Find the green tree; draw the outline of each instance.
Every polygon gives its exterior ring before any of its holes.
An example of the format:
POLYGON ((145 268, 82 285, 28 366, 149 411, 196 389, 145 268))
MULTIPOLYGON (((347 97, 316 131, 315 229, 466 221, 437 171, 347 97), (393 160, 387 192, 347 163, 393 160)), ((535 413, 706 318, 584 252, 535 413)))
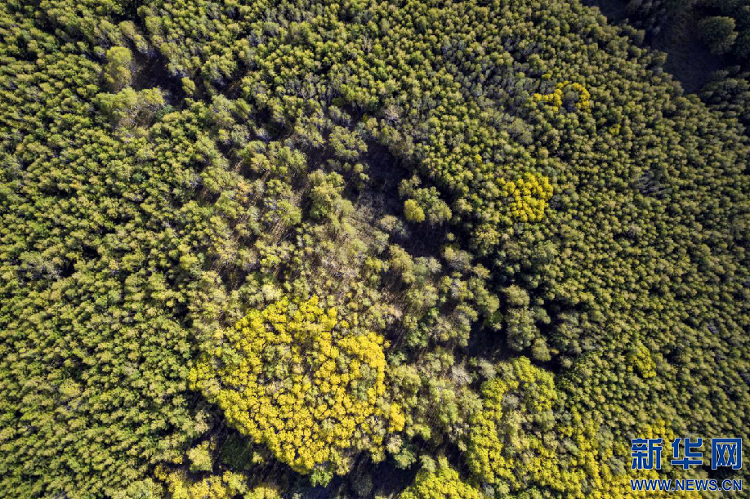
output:
POLYGON ((734 18, 723 16, 711 16, 700 21, 699 26, 700 35, 704 42, 708 45, 712 52, 719 55, 727 53, 731 50, 733 45, 736 40, 738 35, 735 30, 736 24, 734 18))
POLYGON ((110 90, 116 92, 130 85, 132 80, 133 68, 133 57, 131 51, 125 47, 112 47, 107 52, 107 62, 105 70, 105 81, 110 90))
POLYGON ((425 221, 425 215, 424 211, 420 205, 414 199, 409 199, 404 202, 404 215, 408 221, 415 223, 419 223, 425 221))

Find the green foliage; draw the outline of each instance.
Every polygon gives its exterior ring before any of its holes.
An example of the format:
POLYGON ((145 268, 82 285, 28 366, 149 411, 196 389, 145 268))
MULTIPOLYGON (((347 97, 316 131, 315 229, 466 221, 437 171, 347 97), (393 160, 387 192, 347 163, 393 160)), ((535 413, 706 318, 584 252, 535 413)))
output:
MULTIPOLYGON (((698 34, 714 54, 730 54, 746 65, 750 59, 750 1, 746 0, 657 0, 643 3, 641 0, 628 3, 628 11, 636 25, 647 30, 656 36, 661 31, 669 32, 670 28, 683 31, 697 28, 698 34), (692 19, 697 19, 697 27, 687 23, 692 19)), ((685 36, 695 36, 694 32, 684 32, 685 36)))
POLYGON ((94 100, 102 114, 118 127, 132 128, 139 125, 150 124, 154 119, 156 113, 165 106, 163 95, 159 89, 146 89, 138 92, 130 88, 126 88, 115 94, 107 93, 98 94, 94 100))
POLYGON ((720 55, 729 52, 738 36, 735 30, 736 24, 733 18, 722 16, 713 16, 703 19, 699 24, 700 34, 702 39, 710 48, 713 53, 720 55))
POLYGON ((210 441, 204 441, 199 445, 187 451, 187 456, 190 461, 190 470, 195 472, 200 471, 211 471, 213 467, 212 462, 210 445, 210 441))
POLYGON ((415 176, 410 179, 402 181, 399 186, 399 194, 403 197, 408 196, 413 199, 407 199, 404 203, 404 212, 407 220, 418 223, 424 221, 426 211, 429 222, 434 225, 448 221, 453 214, 447 204, 441 199, 438 191, 435 187, 425 188, 419 188, 420 182, 419 177, 415 176))
POLYGON ((413 484, 408 487, 399 497, 401 499, 481 499, 485 497, 481 492, 462 480, 457 472, 448 465, 446 461, 442 461, 438 471, 421 471, 417 476, 413 484))
POLYGON ((114 499, 159 499, 163 497, 164 487, 159 483, 154 481, 150 478, 143 480, 130 483, 125 489, 119 491, 115 491, 111 494, 114 499))
MULTIPOLYGON (((2 197, 0 251, 2 309, 0 316, 2 455, 0 462, 0 495, 90 497, 117 494, 144 480, 155 463, 180 461, 188 443, 208 429, 208 414, 189 402, 186 379, 201 327, 216 320, 226 287, 217 274, 201 267, 233 243, 226 219, 217 215, 223 206, 201 198, 197 179, 204 169, 225 171, 225 189, 241 200, 243 181, 223 168, 221 157, 210 138, 215 129, 203 104, 171 114, 168 121, 155 123, 119 109, 131 128, 116 131, 98 111, 101 71, 87 43, 69 43, 43 31, 47 18, 15 2, 0 5, 2 31, 0 75, 0 154, 11 166, 0 171, 2 197), (196 263, 182 267, 178 263, 190 254, 196 263)), ((160 90, 135 92, 136 107, 158 105, 160 90)), ((132 89, 118 97, 132 103, 132 89)))
POLYGON ((404 202, 404 215, 407 220, 415 223, 419 223, 425 220, 425 215, 424 211, 421 207, 414 199, 409 199, 404 202))
POLYGON ((116 92, 131 84, 133 68, 133 59, 131 51, 125 47, 112 47, 107 52, 107 62, 104 73, 106 85, 112 90, 116 92))
POLYGON ((596 422, 582 421, 577 412, 569 413, 562 404, 551 374, 532 365, 527 358, 522 357, 497 365, 497 376, 482 385, 482 409, 473 415, 467 454, 467 463, 474 476, 492 490, 495 497, 595 497, 599 498, 628 497, 625 475, 614 475, 607 462, 612 457, 613 449, 601 442, 596 422))
POLYGON ((313 186, 310 191, 311 208, 310 213, 313 218, 338 217, 343 210, 351 210, 351 208, 341 196, 343 185, 343 178, 339 174, 334 172, 327 174, 319 170, 314 172, 309 176, 313 186))
MULTIPOLYGON (((16 497, 157 497, 162 487, 175 497, 300 496, 373 456, 383 471, 425 465, 406 497, 472 496, 479 490, 500 497, 619 497, 627 487, 625 443, 650 419, 649 435, 745 435, 749 423, 750 238, 746 76, 740 68, 716 76, 699 98, 685 95, 661 66, 662 57, 632 43, 633 30, 612 27, 578 1, 347 2, 14 0, 0 3, 0 475, 0 494, 16 497), (429 464, 447 447, 456 470, 429 464), (518 354, 555 369, 554 376, 518 354), (319 303, 284 298, 316 295, 319 303), (270 482, 254 489, 253 476, 270 482)), ((727 54, 744 64, 750 42, 746 0, 630 2, 633 19, 673 19, 678 13, 732 19, 704 23, 727 54)), ((347 498, 355 487, 350 479, 332 482, 330 492, 347 498)), ((397 493, 384 487, 373 473, 373 494, 397 493)), ((669 468, 647 476, 671 476, 669 468)))
POLYGON ((165 483, 171 499, 229 499, 245 497, 268 499, 275 499, 279 496, 271 495, 262 489, 248 492, 248 487, 245 479, 242 475, 226 472, 221 475, 213 475, 194 482, 182 472, 168 472, 162 469, 157 469, 156 476, 165 483))
POLYGON ((254 488, 245 496, 245 499, 280 499, 281 497, 277 490, 273 487, 261 485, 254 488))
POLYGON ((701 91, 701 99, 714 109, 720 112, 729 119, 736 119, 745 129, 746 134, 750 128, 750 73, 740 71, 738 67, 727 70, 717 72, 701 91))
POLYGON ((519 308, 528 307, 530 303, 530 299, 528 294, 526 290, 517 285, 512 285, 507 287, 504 291, 507 302, 510 307, 519 308))

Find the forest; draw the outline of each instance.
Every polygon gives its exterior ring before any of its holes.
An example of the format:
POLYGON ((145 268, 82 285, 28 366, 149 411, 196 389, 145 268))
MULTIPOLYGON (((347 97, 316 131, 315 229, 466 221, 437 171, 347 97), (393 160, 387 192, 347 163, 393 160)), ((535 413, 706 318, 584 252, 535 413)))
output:
POLYGON ((628 22, 614 23, 580 0, 3 0, 0 11, 0 497, 80 499, 456 499, 627 498, 634 478, 750 479, 747 469, 711 469, 711 437, 750 438, 750 0, 635 0, 628 3, 628 22), (690 92, 664 67, 669 56, 651 45, 659 32, 687 19, 698 28, 693 35, 722 65, 697 92, 690 92), (663 438, 662 469, 631 468, 631 439, 663 438), (703 464, 687 469, 670 463, 672 440, 703 437, 703 464))

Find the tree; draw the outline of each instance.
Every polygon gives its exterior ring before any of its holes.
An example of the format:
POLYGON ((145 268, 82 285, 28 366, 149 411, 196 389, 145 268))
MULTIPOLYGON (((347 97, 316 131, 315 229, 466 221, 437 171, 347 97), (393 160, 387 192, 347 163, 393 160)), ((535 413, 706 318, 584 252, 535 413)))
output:
POLYGON ((194 472, 199 471, 212 471, 212 460, 210 452, 211 450, 209 441, 205 441, 199 445, 187 451, 187 455, 190 460, 190 470, 194 472))
POLYGON ((422 470, 417 476, 413 484, 408 487, 399 497, 399 499, 481 499, 485 496, 477 489, 468 483, 462 480, 458 473, 448 465, 446 458, 441 458, 439 464, 439 470, 435 471, 422 470))
POLYGON ((116 92, 130 85, 132 80, 133 66, 133 59, 131 51, 125 47, 112 47, 107 52, 107 62, 105 70, 105 81, 110 90, 116 92))
POLYGON ((738 35, 735 30, 736 24, 734 18, 723 16, 711 16, 700 21, 699 26, 700 35, 704 42, 708 45, 712 52, 718 55, 728 53, 731 49, 738 35))
POLYGON ((404 215, 408 221, 415 223, 419 223, 425 221, 425 215, 424 211, 420 205, 413 199, 409 199, 404 202, 404 215))
POLYGON ((386 364, 382 349, 384 339, 375 333, 351 331, 348 321, 339 318, 336 309, 323 310, 315 297, 306 301, 294 302, 285 298, 259 311, 253 311, 231 328, 216 335, 207 349, 207 353, 190 373, 191 387, 200 391, 223 410, 228 422, 258 443, 265 444, 277 458, 302 474, 314 472, 316 479, 326 483, 334 471, 340 474, 348 472, 351 452, 368 449, 377 459, 382 459, 384 437, 390 431, 401 431, 405 423, 399 406, 386 402, 386 364))

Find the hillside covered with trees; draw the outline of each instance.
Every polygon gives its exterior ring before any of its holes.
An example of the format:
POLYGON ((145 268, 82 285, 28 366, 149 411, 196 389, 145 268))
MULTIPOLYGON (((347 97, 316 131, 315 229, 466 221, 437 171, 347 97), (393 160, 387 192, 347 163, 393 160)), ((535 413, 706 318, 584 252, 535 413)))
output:
MULTIPOLYGON (((458 499, 631 497, 630 478, 748 478, 747 470, 711 470, 709 439, 715 437, 750 438, 750 88, 745 63, 715 75, 699 94, 686 94, 634 27, 608 25, 605 17, 579 0, 400 1, 234 0, 5 0, 0 8, 0 497, 231 499, 345 498, 458 499), (671 465, 669 441, 678 437, 704 438, 704 465, 687 470, 671 465), (633 438, 665 439, 662 470, 631 470, 633 438)), ((701 36, 717 52, 746 62, 750 52, 750 8, 744 0, 702 1, 701 36)), ((638 28, 653 29, 679 9, 667 0, 639 6, 638 28)))

